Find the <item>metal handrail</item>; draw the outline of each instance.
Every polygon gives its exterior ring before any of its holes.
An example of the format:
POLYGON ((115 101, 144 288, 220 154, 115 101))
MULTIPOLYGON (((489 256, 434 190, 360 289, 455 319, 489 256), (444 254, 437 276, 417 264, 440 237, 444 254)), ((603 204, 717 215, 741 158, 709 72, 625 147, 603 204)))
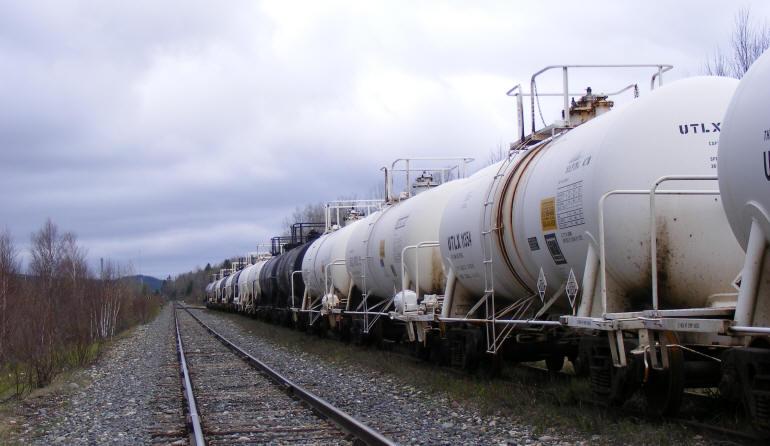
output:
MULTIPOLYGON (((670 175, 664 176, 657 179, 649 192, 650 198, 650 241, 652 288, 652 295, 653 309, 658 310, 657 255, 657 235, 655 229, 655 200, 656 192, 661 183, 672 181, 714 181, 718 180, 718 176, 704 175, 670 175)), ((719 194, 718 189, 715 194, 719 194)))
MULTIPOLYGON (((606 259, 604 213, 604 203, 610 196, 617 195, 648 195, 652 194, 659 195, 712 195, 719 194, 719 190, 659 190, 655 187, 648 189, 612 190, 602 195, 599 201, 599 212, 598 221, 599 229, 600 273, 600 289, 602 301, 602 311, 603 317, 607 312, 607 298, 606 259)), ((652 218, 653 225, 650 229, 651 233, 655 235, 654 224, 654 215, 652 218)), ((654 309, 658 309, 656 294, 653 304, 654 309)))
POLYGON ((295 274, 301 274, 303 270, 296 270, 291 273, 291 309, 294 310, 296 309, 295 304, 295 295, 294 278, 295 274))
POLYGON ((520 325, 543 326, 553 326, 555 327, 564 325, 559 321, 534 320, 526 319, 513 320, 505 319, 497 319, 493 321, 486 319, 455 318, 449 317, 440 317, 438 321, 445 322, 462 322, 484 324, 488 324, 492 321, 494 324, 509 325, 520 325))
POLYGON ((372 210, 380 210, 385 205, 385 201, 382 199, 352 199, 350 200, 336 200, 325 203, 325 218, 326 222, 325 227, 325 232, 329 232, 332 226, 331 222, 332 218, 331 213, 332 209, 336 210, 336 217, 337 225, 340 225, 340 209, 358 208, 362 208, 366 210, 366 215, 371 214, 372 210))
MULTIPOLYGON (((574 65, 549 65, 536 72, 531 76, 530 83, 530 108, 532 133, 536 133, 535 114, 535 97, 542 95, 533 93, 536 91, 536 77, 545 72, 554 69, 561 68, 563 75, 563 92, 558 96, 563 96, 564 100, 563 112, 565 121, 569 115, 569 89, 568 70, 572 68, 654 68, 658 70, 651 76, 651 90, 653 89, 656 78, 659 86, 662 85, 662 74, 674 68, 673 65, 667 64, 605 64, 591 65, 578 64, 574 65)), ((506 93, 510 96, 514 96, 509 94, 518 89, 521 93, 521 84, 515 86, 506 93)), ((523 109, 520 115, 523 128, 523 109)))
POLYGON ((449 171, 457 169, 459 178, 465 178, 467 171, 467 165, 475 160, 471 157, 413 157, 409 158, 397 158, 392 162, 390 170, 384 167, 380 170, 385 170, 386 180, 385 178, 386 201, 390 202, 394 198, 391 196, 393 188, 393 172, 406 172, 406 188, 407 196, 411 196, 411 192, 409 189, 410 178, 409 173, 413 171, 428 170, 436 170, 441 171, 443 181, 443 175, 445 171, 449 171), (410 161, 457 161, 460 163, 456 166, 433 168, 434 167, 410 169, 410 161), (395 166, 400 163, 405 163, 405 169, 396 169, 395 166))
POLYGON ((328 285, 329 274, 330 267, 335 266, 339 266, 346 265, 346 261, 343 257, 343 259, 336 259, 329 263, 325 265, 324 270, 324 295, 332 294, 330 289, 328 285))
POLYGON ((420 296, 419 285, 419 249, 427 247, 437 247, 441 244, 437 241, 425 241, 414 245, 405 246, 402 250, 401 255, 401 267, 402 275, 401 279, 402 285, 402 296, 405 296, 405 292, 407 288, 406 279, 406 271, 405 254, 408 249, 415 249, 417 252, 415 256, 415 262, 416 266, 415 271, 415 291, 418 302, 420 296))
MULTIPOLYGON (((521 84, 518 84, 506 92, 507 97, 508 96, 517 98, 517 113, 519 133, 519 138, 521 142, 525 141, 524 114, 522 98, 535 96, 554 97, 563 96, 565 93, 536 93, 532 92, 526 93, 521 89, 521 84), (514 93, 517 89, 519 93, 514 93)), ((634 83, 626 86, 616 91, 608 93, 597 93, 596 96, 605 96, 610 97, 620 95, 620 94, 633 88, 636 93, 639 84, 634 83)), ((568 93, 569 96, 582 96, 585 92, 577 92, 575 93, 568 93)))

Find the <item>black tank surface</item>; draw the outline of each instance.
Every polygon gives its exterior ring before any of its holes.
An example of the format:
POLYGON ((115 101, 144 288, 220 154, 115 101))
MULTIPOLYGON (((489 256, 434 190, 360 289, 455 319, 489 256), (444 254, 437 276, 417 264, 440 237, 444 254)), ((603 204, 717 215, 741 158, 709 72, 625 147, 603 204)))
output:
POLYGON ((276 268, 279 262, 279 259, 286 254, 282 254, 278 256, 270 258, 263 267, 260 272, 259 279, 259 284, 261 293, 258 307, 274 307, 277 299, 278 290, 276 282, 276 268))
POLYGON ((277 300, 274 306, 282 308, 292 308, 291 298, 292 294, 292 274, 294 285, 294 306, 299 306, 304 292, 304 282, 301 274, 293 274, 293 272, 301 270, 304 256, 312 242, 309 242, 288 251, 280 256, 276 270, 276 274, 278 293, 277 300))
POLYGON ((220 293, 219 295, 221 300, 224 301, 226 294, 225 295, 226 285, 226 278, 225 278, 221 281, 220 288, 220 293))
POLYGON ((232 303, 239 295, 239 290, 238 283, 239 277, 242 271, 237 271, 234 276, 231 285, 232 290, 231 293, 231 298, 229 302, 230 303, 232 303))

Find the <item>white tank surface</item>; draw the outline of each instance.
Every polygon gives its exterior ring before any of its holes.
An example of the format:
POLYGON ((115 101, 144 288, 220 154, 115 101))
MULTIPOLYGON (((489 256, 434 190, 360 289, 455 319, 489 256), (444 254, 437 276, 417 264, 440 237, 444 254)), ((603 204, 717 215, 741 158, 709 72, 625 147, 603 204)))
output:
POLYGON ((233 281, 235 274, 231 274, 225 278, 225 293, 224 298, 225 302, 229 302, 233 297, 233 281))
POLYGON ((302 274, 307 293, 315 298, 325 295, 326 273, 326 267, 330 268, 328 275, 329 285, 333 287, 338 298, 347 298, 350 287, 350 276, 345 265, 345 247, 356 226, 365 220, 355 220, 349 222, 346 226, 323 235, 313 242, 306 252, 302 264, 302 274))
MULTIPOLYGON (((571 269, 578 281, 582 280, 590 239, 599 240, 598 203, 604 193, 618 189, 649 190, 657 179, 666 175, 716 175, 716 156, 721 118, 737 83, 729 78, 703 77, 682 80, 661 88, 623 108, 605 114, 561 136, 515 156, 512 162, 490 166, 469 178, 467 190, 453 197, 444 213, 441 226, 442 255, 458 279, 457 291, 479 299, 485 291, 483 232, 495 227, 490 240, 495 296, 517 298, 537 294, 538 273, 542 267, 550 296, 567 281, 571 269), (490 218, 484 218, 485 202, 490 202, 490 218), (489 189, 499 174, 499 185, 489 189)), ((725 234, 727 225, 718 196, 668 196, 656 198, 656 226, 658 250, 659 308, 708 307, 710 295, 733 291, 730 284, 742 260, 739 246, 725 234)), ((620 195, 607 198, 604 217, 608 282, 608 312, 638 310, 651 307, 651 278, 649 212, 649 195, 620 195)), ((715 181, 667 181, 660 189, 716 189, 715 181)), ((594 299, 591 315, 602 315, 601 300, 594 299)), ((554 307, 564 314, 570 310, 565 297, 554 307)), ((453 316, 468 307, 457 301, 453 316)))
POLYGON ((213 288, 214 300, 217 302, 221 302, 223 297, 221 294, 221 285, 224 278, 222 278, 214 282, 213 288))
POLYGON ((247 281, 248 285, 251 289, 251 302, 245 305, 253 305, 257 304, 260 300, 261 296, 261 291, 259 283, 259 279, 260 273, 262 269, 267 262, 267 260, 260 260, 255 263, 253 268, 248 272, 247 281))
POLYGON ((740 326, 768 326, 770 322, 770 255, 767 250, 770 239, 770 114, 770 83, 770 52, 765 52, 752 66, 741 80, 724 118, 719 151, 719 182, 726 214, 735 237, 746 252, 745 262, 741 271, 740 293, 735 314, 736 324, 740 326))
MULTIPOLYGON (((347 244, 347 264, 355 285, 360 290, 381 298, 390 298, 402 290, 402 272, 401 257, 403 248, 426 242, 438 242, 440 217, 450 197, 461 192, 466 180, 462 179, 448 182, 424 191, 415 196, 392 205, 362 221, 347 244)), ((420 294, 442 294, 445 286, 445 276, 439 248, 435 246, 426 246, 419 249, 410 249, 405 252, 406 279, 403 284, 408 288, 414 288, 418 269, 420 294)))
POLYGON ((255 269, 255 265, 248 265, 242 270, 238 278, 239 299, 239 303, 242 307, 251 302, 252 296, 252 289, 248 281, 248 277, 251 272, 255 269))
POLYGON ((719 153, 719 183, 727 216, 733 231, 742 247, 746 248, 753 218, 762 226, 765 237, 770 241, 770 81, 770 52, 766 52, 754 64, 741 80, 724 118, 719 153))

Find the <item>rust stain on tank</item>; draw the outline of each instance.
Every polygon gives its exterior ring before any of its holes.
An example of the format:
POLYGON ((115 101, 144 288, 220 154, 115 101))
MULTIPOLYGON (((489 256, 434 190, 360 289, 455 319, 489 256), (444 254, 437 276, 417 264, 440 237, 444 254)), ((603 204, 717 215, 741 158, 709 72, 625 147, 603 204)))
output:
POLYGON ((656 229, 657 251, 657 273, 658 287, 659 304, 662 309, 668 298, 671 294, 670 282, 672 274, 670 267, 674 259, 670 245, 670 239, 666 219, 661 219, 657 222, 656 229))
MULTIPOLYGON (((673 290, 671 285, 672 273, 672 266, 675 261, 666 220, 659 217, 656 222, 656 253, 658 299, 660 309, 670 308, 674 304, 672 300, 673 290)), ((641 265, 635 262, 634 266, 639 270, 639 281, 625 292, 626 300, 621 311, 636 311, 652 309, 652 269, 651 265, 652 259, 649 255, 649 244, 642 241, 639 247, 648 251, 647 256, 643 256, 648 260, 641 265)))
POLYGON ((442 293, 445 285, 445 279, 442 260, 440 250, 434 247, 431 251, 431 290, 434 292, 442 293))
MULTIPOLYGON (((688 305, 687 301, 688 299, 687 293, 688 283, 681 283, 682 277, 676 278, 676 272, 681 266, 679 262, 684 260, 681 255, 677 258, 677 252, 674 246, 669 228, 668 227, 669 222, 664 218, 660 218, 656 227, 657 251, 658 291, 659 309, 678 308, 683 307, 688 305)), ((679 218, 673 217, 671 222, 676 223, 679 218)))

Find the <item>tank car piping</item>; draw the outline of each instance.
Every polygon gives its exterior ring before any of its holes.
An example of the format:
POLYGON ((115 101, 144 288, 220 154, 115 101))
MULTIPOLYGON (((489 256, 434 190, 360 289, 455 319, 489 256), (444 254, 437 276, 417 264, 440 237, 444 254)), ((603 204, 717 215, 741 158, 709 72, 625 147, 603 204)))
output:
MULTIPOLYGON (((509 174, 506 182, 503 186, 503 191, 507 191, 513 182, 513 187, 510 193, 513 201, 515 200, 522 176, 543 148, 548 146, 554 139, 550 139, 524 152, 523 157, 514 165, 511 173, 509 174)), ((497 233, 498 245, 502 251, 504 261, 509 270, 522 288, 530 293, 534 293, 530 286, 526 283, 521 275, 516 269, 511 262, 511 258, 505 245, 503 229, 505 228, 504 206, 502 204, 497 207, 496 224, 495 232, 497 233)), ((520 262, 523 263, 521 254, 515 242, 515 237, 512 237, 514 251, 520 262)), ((504 202, 504 197, 500 197, 504 202)), ((510 231, 514 231, 513 226, 510 231)), ((494 287, 492 287, 492 292, 494 292, 494 287)))

